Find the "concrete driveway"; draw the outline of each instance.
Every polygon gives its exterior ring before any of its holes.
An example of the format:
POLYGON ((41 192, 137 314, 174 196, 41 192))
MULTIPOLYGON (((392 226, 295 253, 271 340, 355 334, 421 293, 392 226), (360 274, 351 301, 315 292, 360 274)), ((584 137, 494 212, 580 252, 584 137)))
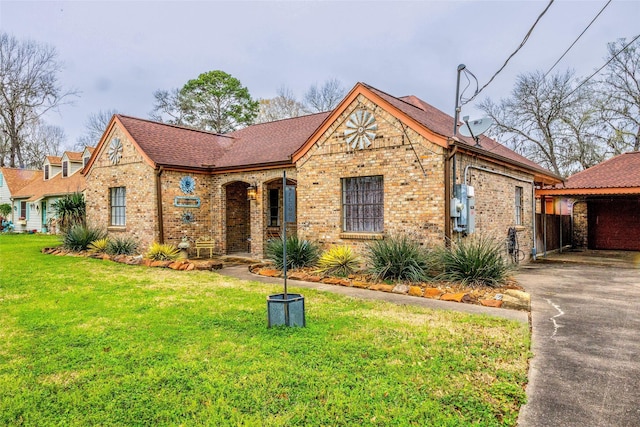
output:
POLYGON ((544 263, 522 267, 516 278, 532 295, 532 349, 534 356, 531 362, 527 389, 528 403, 522 408, 519 418, 519 427, 561 426, 640 426, 640 270, 629 264, 625 267, 576 264, 544 263))

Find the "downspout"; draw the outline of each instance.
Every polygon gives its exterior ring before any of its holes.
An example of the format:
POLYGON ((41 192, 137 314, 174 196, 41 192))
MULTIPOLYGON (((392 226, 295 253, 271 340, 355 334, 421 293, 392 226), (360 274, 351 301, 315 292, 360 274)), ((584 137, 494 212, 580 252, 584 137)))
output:
POLYGON ((528 183, 531 185, 532 205, 532 236, 533 240, 532 251, 531 255, 533 260, 535 261, 537 252, 536 247, 536 233, 535 210, 535 188, 534 181, 525 179, 520 177, 486 168, 481 166, 467 165, 465 168, 464 173, 463 184, 467 185, 468 170, 471 168, 503 176, 522 182, 528 183))
POLYGON ((157 205, 158 227, 158 237, 159 243, 164 244, 164 238, 163 215, 162 201, 161 180, 161 176, 164 168, 160 165, 156 172, 156 195, 157 205))
POLYGON ((450 152, 445 155, 444 176, 445 200, 445 242, 448 246, 452 237, 450 212, 451 202, 451 160, 453 157, 453 161, 454 175, 455 173, 455 155, 457 151, 457 147, 458 146, 454 145, 450 152))

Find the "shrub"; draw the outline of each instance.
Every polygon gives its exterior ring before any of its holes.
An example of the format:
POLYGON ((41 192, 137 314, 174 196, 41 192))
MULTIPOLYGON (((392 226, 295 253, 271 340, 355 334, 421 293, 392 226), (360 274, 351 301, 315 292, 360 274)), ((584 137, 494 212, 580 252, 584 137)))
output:
POLYGON ((73 251, 79 251, 88 249, 89 244, 95 241, 106 237, 106 232, 100 229, 88 227, 84 225, 74 225, 62 232, 62 239, 63 247, 73 251))
POLYGON ((398 235, 389 237, 382 240, 377 240, 367 245, 367 250, 366 257, 370 266, 370 271, 376 279, 382 280, 386 279, 407 281, 414 282, 424 281, 428 278, 431 267, 432 260, 429 252, 420 246, 418 242, 405 235, 398 235))
POLYGON ((359 266, 359 258, 353 252, 350 246, 340 245, 338 246, 334 246, 322 254, 318 261, 318 272, 321 273, 332 275, 346 276, 354 272, 359 266))
POLYGON ((7 203, 2 203, 4 204, 0 204, 0 217, 4 217, 7 218, 11 212, 11 205, 7 203))
POLYGON ((502 257, 503 247, 503 242, 499 240, 481 236, 473 236, 452 244, 450 248, 443 248, 440 252, 440 259, 444 272, 438 277, 446 280, 457 281, 470 285, 484 285, 494 287, 504 282, 512 266, 502 257))
POLYGON ((173 260, 177 259, 180 253, 178 248, 171 244, 162 244, 154 242, 149 249, 146 255, 146 257, 152 260, 157 261, 162 261, 173 260))
MULTIPOLYGON (((300 239, 296 236, 291 236, 286 240, 287 256, 287 269, 291 269, 304 267, 314 265, 318 258, 319 249, 315 244, 309 241, 300 239)), ((276 268, 282 270, 284 265, 283 258, 283 243, 282 239, 272 239, 267 242, 265 254, 267 258, 273 261, 276 268)))
POLYGON ((117 237, 109 240, 107 245, 106 252, 110 255, 131 255, 135 253, 138 247, 138 243, 131 237, 117 237))
POLYGON ((107 249, 109 239, 105 237, 105 238, 98 239, 91 242, 88 246, 88 250, 92 253, 105 253, 107 249))

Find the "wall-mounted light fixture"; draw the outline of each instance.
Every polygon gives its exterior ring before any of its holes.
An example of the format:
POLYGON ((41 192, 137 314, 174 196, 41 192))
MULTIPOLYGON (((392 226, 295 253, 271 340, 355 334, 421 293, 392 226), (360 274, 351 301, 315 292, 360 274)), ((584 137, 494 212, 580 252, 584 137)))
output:
POLYGON ((247 188, 247 199, 250 200, 256 200, 257 194, 257 187, 254 183, 247 188))

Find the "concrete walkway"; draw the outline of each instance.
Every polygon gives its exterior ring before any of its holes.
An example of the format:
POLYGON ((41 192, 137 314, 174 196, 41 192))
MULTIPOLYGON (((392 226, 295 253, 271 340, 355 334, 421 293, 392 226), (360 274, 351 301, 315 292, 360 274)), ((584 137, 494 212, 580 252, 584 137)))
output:
POLYGON ((521 409, 518 425, 522 427, 573 426, 640 426, 640 269, 635 268, 635 254, 624 254, 628 262, 620 262, 620 256, 607 252, 600 257, 587 253, 566 254, 556 258, 554 263, 538 263, 522 267, 515 278, 532 294, 532 349, 534 356, 531 361, 527 391, 528 403, 521 409), (579 257, 585 258, 586 262, 580 262, 579 257))
MULTIPOLYGON (((396 304, 413 305, 427 308, 456 311, 465 313, 485 315, 504 318, 521 322, 528 323, 528 313, 520 311, 487 307, 477 305, 443 301, 432 299, 415 297, 402 294, 389 293, 364 289, 319 283, 288 280, 288 288, 299 288, 319 290, 367 300, 384 301, 396 304)), ((220 274, 245 280, 284 285, 283 279, 260 276, 249 273, 247 265, 229 265, 218 271, 220 274)))

